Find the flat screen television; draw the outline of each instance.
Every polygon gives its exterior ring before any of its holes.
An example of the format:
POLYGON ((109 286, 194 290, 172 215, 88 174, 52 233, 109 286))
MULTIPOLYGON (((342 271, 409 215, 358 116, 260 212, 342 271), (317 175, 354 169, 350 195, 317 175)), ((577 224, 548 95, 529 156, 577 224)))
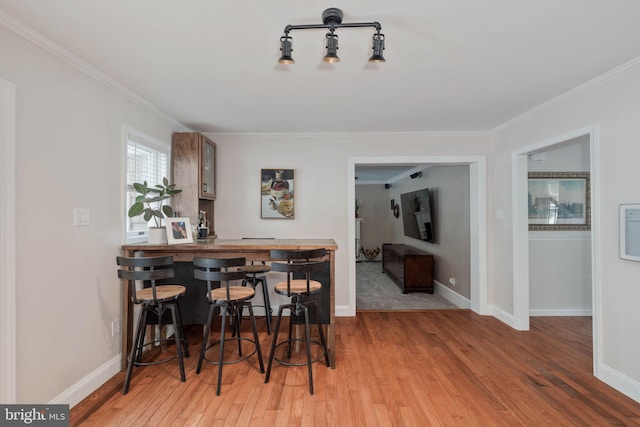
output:
POLYGON ((428 188, 401 194, 401 206, 404 234, 409 237, 433 243, 434 242, 433 225, 430 194, 428 188))

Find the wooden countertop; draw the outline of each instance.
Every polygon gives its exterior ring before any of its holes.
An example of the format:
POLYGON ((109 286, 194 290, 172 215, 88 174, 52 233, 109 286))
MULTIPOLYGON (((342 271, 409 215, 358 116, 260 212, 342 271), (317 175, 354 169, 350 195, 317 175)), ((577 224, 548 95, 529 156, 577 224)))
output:
POLYGON ((217 250, 253 250, 276 249, 294 250, 297 249, 312 249, 323 248, 334 251, 338 249, 336 242, 332 239, 227 239, 210 238, 196 240, 192 243, 180 244, 155 244, 143 243, 123 245, 121 249, 130 251, 133 250, 166 251, 179 252, 183 251, 188 252, 196 251, 217 250))

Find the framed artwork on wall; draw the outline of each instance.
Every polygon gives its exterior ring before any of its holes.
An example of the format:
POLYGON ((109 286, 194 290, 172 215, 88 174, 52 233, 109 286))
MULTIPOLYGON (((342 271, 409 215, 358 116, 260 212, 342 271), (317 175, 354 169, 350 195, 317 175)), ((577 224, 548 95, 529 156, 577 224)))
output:
POLYGON ((590 230, 591 221, 590 214, 590 174, 586 172, 529 172, 528 177, 528 216, 529 230, 537 231, 546 230, 590 230))
POLYGON ((294 169, 261 169, 261 188, 260 192, 261 206, 261 219, 294 219, 294 169))

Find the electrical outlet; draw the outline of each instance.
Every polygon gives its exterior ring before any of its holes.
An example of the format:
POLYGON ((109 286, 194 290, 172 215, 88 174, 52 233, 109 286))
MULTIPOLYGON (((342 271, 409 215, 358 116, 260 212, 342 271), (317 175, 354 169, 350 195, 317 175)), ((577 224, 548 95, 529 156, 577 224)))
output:
POLYGON ((454 278, 449 278, 449 282, 452 286, 456 286, 456 279, 454 278))
POLYGON ((120 320, 118 319, 114 320, 113 319, 111 326, 112 332, 112 337, 114 337, 120 334, 120 320))

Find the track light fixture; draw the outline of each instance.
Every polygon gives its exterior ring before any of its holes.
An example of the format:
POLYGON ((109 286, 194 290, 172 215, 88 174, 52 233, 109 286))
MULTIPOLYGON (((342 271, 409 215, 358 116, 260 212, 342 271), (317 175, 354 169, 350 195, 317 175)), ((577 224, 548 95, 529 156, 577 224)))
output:
POLYGON ((281 40, 281 46, 280 51, 281 49, 282 54, 278 62, 285 64, 294 64, 295 62, 291 56, 292 46, 292 38, 287 35, 281 37, 280 42, 281 40))
POLYGON ((284 29, 284 34, 280 39, 280 46, 281 56, 277 62, 284 64, 294 64, 295 62, 291 54, 292 50, 292 38, 289 34, 292 30, 315 29, 327 29, 330 31, 325 35, 327 52, 323 59, 324 62, 333 63, 338 63, 340 59, 337 54, 338 46, 338 37, 335 31, 338 28, 351 28, 370 27, 375 28, 376 32, 373 36, 372 43, 373 54, 368 62, 385 62, 383 55, 385 47, 384 36, 381 32, 381 25, 377 22, 347 23, 342 23, 343 14, 341 10, 337 8, 327 8, 322 15, 323 24, 287 25, 284 29))
POLYGON ((336 63, 340 61, 340 60, 337 54, 338 46, 338 36, 334 34, 334 30, 332 28, 329 33, 326 34, 326 46, 327 52, 323 60, 325 62, 332 63, 336 63))

